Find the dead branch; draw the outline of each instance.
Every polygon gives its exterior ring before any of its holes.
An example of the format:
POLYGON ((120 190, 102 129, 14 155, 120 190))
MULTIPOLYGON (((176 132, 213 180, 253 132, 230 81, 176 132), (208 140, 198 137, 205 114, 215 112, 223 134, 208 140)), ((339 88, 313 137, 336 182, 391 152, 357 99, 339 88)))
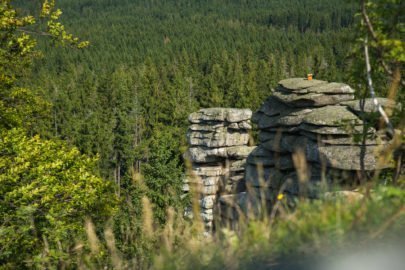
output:
MULTIPOLYGON (((366 0, 362 0, 361 3, 361 7, 363 20, 365 24, 367 27, 368 32, 376 43, 379 43, 379 40, 367 12, 366 7, 366 0)), ((377 51, 380 59, 379 59, 385 72, 391 76, 392 77, 394 76, 394 72, 392 70, 388 65, 383 59, 383 52, 381 48, 377 46, 377 51)), ((405 86, 405 81, 401 80, 401 84, 405 86)))
POLYGON ((367 81, 368 86, 371 98, 373 99, 373 102, 376 107, 383 118, 392 136, 394 135, 394 129, 390 121, 388 116, 382 107, 379 103, 376 97, 372 79, 371 74, 371 68, 369 55, 368 46, 368 39, 366 36, 364 44, 365 59, 366 63, 367 81))

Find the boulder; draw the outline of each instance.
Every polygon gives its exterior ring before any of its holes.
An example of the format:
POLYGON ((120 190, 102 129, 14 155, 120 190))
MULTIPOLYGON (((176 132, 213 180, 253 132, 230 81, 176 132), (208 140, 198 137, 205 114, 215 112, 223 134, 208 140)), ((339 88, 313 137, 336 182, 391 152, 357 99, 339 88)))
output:
POLYGON ((232 123, 236 122, 240 122, 250 120, 252 114, 251 110, 247 109, 222 108, 205 108, 207 109, 202 109, 197 112, 190 114, 189 119, 190 123, 198 123, 210 121, 227 122, 232 123))
POLYGON ((220 148, 213 148, 203 147, 198 146, 196 147, 190 147, 186 153, 185 157, 195 163, 213 163, 220 162, 227 158, 227 149, 226 147, 220 148))
POLYGON ((346 84, 331 82, 333 83, 323 84, 317 85, 306 89, 309 93, 313 93, 332 94, 354 94, 355 92, 356 91, 346 84))
MULTIPOLYGON (((356 100, 344 102, 340 103, 345 106, 346 106, 352 111, 356 114, 362 117, 365 116, 365 117, 375 115, 379 116, 378 108, 375 104, 373 99, 371 98, 366 98, 368 99, 360 100, 356 100)), ((400 109, 400 105, 398 104, 393 100, 385 98, 376 98, 378 102, 384 109, 389 108, 389 109, 393 109, 397 108, 400 109)))
POLYGON ((237 131, 242 130, 248 130, 252 129, 252 128, 251 124, 247 121, 241 121, 243 122, 235 123, 231 123, 228 125, 228 129, 239 130, 237 131))
POLYGON ((319 107, 327 105, 332 105, 337 104, 343 101, 349 101, 354 99, 354 95, 350 94, 328 94, 328 95, 320 93, 314 93, 310 92, 306 94, 301 94, 289 93, 286 91, 282 91, 279 89, 273 94, 276 98, 290 106, 297 107, 319 107))
POLYGON ((356 115, 349 111, 346 107, 340 106, 326 106, 324 107, 315 109, 311 112, 305 115, 303 122, 313 125, 320 126, 338 126, 357 125, 361 125, 362 121, 356 115))
POLYGON ((303 118, 313 110, 307 109, 303 109, 301 110, 297 110, 287 115, 283 116, 282 116, 277 120, 277 124, 280 126, 297 126, 302 123, 303 118))
MULTIPOLYGON (((313 133, 311 132, 301 131, 300 133, 304 136, 316 142, 321 145, 325 144, 328 145, 363 145, 362 138, 362 134, 358 134, 358 136, 338 135, 326 135, 313 133)), ((378 136, 375 134, 366 134, 366 140, 365 145, 382 145, 387 143, 386 139, 378 136)))
MULTIPOLYGON (((359 138, 348 137, 338 138, 330 138, 320 139, 320 143, 322 144, 329 145, 363 145, 363 143, 360 136, 359 137, 359 138)), ((388 143, 387 141, 380 139, 382 138, 376 137, 378 138, 366 138, 364 145, 369 146, 371 146, 384 145, 388 143)))
POLYGON ((329 83, 326 81, 316 80, 312 80, 308 81, 307 79, 301 78, 293 78, 291 79, 287 79, 279 82, 280 89, 287 91, 293 92, 299 94, 315 93, 330 94, 353 94, 356 92, 351 87, 346 84, 333 82, 329 83))
POLYGON ((185 154, 185 158, 190 160, 195 163, 213 163, 224 162, 227 158, 238 159, 245 159, 254 148, 255 147, 241 146, 225 147, 215 148, 211 148, 203 146, 198 146, 194 147, 190 147, 185 154))
MULTIPOLYGON (((361 135, 363 132, 363 126, 359 125, 353 126, 350 125, 346 126, 320 126, 303 123, 298 128, 302 131, 316 134, 325 135, 350 135, 352 136, 357 135, 361 135)), ((367 134, 373 134, 375 131, 375 129, 371 128, 367 130, 367 134)))
POLYGON ((187 133, 187 138, 189 145, 194 146, 204 146, 213 148, 214 147, 220 147, 233 146, 246 145, 249 140, 249 134, 245 131, 234 132, 230 132, 225 128, 219 128, 212 132, 192 131, 187 133))
POLYGON ((302 121, 305 116, 305 115, 309 114, 312 110, 308 109, 296 109, 294 110, 289 110, 286 112, 276 116, 272 116, 264 115, 259 119, 258 125, 259 129, 264 129, 274 127, 283 127, 298 126, 302 121))
POLYGON ((224 175, 224 170, 222 166, 210 165, 212 166, 206 165, 200 165, 194 164, 194 165, 192 168, 192 173, 196 175, 197 176, 203 176, 207 177, 218 176, 224 175))
MULTIPOLYGON (((314 141, 318 142, 325 139, 345 138, 348 139, 353 140, 352 136, 351 136, 348 134, 321 134, 313 132, 308 131, 301 129, 299 134, 308 138, 314 141)), ((309 124, 310 128, 308 129, 312 129, 311 128, 316 130, 318 127, 310 125, 309 124)))
POLYGON ((306 137, 297 135, 287 134, 278 137, 276 136, 274 140, 268 140, 262 143, 262 147, 273 152, 282 153, 293 153, 300 149, 305 149, 306 144, 313 143, 317 144, 316 143, 316 142, 306 137))
POLYGON ((252 146, 252 147, 244 145, 242 146, 238 146, 228 147, 226 151, 227 153, 227 157, 233 159, 239 160, 242 159, 246 159, 249 154, 256 148, 256 146, 252 146))
POLYGON ((192 188, 198 192, 201 198, 200 202, 201 214, 206 230, 211 231, 213 228, 213 223, 214 215, 213 208, 217 209, 218 198, 220 194, 235 193, 246 191, 246 187, 244 176, 247 156, 256 148, 248 146, 249 138, 249 131, 252 127, 250 123, 252 112, 246 109, 209 108, 211 109, 202 109, 190 115, 189 120, 191 124, 187 133, 187 137, 189 148, 183 157, 192 162, 192 170, 187 179, 188 191, 192 188))
POLYGON ((276 116, 289 111, 293 109, 287 105, 276 98, 272 96, 270 96, 263 104, 258 111, 268 116, 276 116))
POLYGON ((362 167, 361 165, 363 162, 365 171, 373 171, 379 169, 389 168, 392 167, 392 164, 378 164, 379 151, 378 147, 372 146, 366 147, 362 146, 328 145, 323 146, 319 146, 317 149, 317 153, 314 151, 307 151, 307 159, 311 161, 322 163, 322 162, 326 162, 327 166, 330 167, 342 170, 351 170, 360 171, 362 167))
POLYGON ((210 123, 204 122, 206 123, 197 124, 193 124, 189 126, 189 132, 192 131, 199 131, 214 132, 218 130, 218 129, 222 129, 225 127, 225 123, 223 122, 214 122, 210 123))
POLYGON ((298 90, 305 89, 311 87, 327 84, 328 83, 327 81, 317 80, 308 80, 304 78, 288 78, 290 79, 285 79, 280 81, 278 84, 282 87, 286 89, 293 90, 298 90))

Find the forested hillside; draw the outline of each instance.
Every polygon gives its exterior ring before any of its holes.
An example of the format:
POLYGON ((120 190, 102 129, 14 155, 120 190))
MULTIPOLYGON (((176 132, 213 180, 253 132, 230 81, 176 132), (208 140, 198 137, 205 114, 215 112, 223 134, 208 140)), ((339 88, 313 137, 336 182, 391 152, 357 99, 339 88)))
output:
POLYGON ((81 149, 85 153, 99 153, 101 157, 100 167, 105 177, 124 183, 120 178, 127 175, 132 167, 138 172, 152 158, 151 143, 167 148, 172 157, 147 166, 164 166, 171 171, 167 163, 174 157, 180 167, 187 115, 198 108, 220 106, 256 109, 279 79, 291 76, 302 76, 309 72, 322 79, 342 81, 347 67, 345 57, 349 50, 348 40, 354 18, 354 5, 346 1, 286 0, 179 1, 77 0, 59 1, 67 28, 92 44, 86 50, 73 50, 59 46, 55 48, 49 40, 40 40, 41 46, 46 52, 46 57, 36 62, 32 77, 53 105, 52 114, 38 125, 38 131, 49 136, 56 136, 67 140, 81 149))
MULTIPOLYGON (((287 269, 305 265, 299 258, 307 258, 309 265, 324 256, 334 258, 343 250, 351 255, 355 251, 381 246, 388 252, 389 243, 403 247, 405 217, 403 129, 405 121, 402 105, 405 99, 402 71, 405 60, 405 46, 403 40, 404 2, 400 0, 40 0, 0 0, 0 269, 287 269), (322 80, 301 79, 309 73, 322 80), (369 99, 375 95, 387 98, 369 99)), ((388 264, 380 268, 395 269, 388 264)))

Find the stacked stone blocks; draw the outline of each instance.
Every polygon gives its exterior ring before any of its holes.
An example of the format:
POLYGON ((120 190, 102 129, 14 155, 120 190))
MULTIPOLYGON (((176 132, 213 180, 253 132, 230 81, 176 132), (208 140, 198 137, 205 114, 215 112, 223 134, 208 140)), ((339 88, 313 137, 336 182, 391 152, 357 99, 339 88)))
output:
MULTIPOLYGON (((344 189, 354 185, 360 180, 362 171, 371 176, 374 170, 389 168, 390 164, 378 164, 378 152, 390 143, 382 130, 378 130, 378 126, 364 129, 363 121, 367 121, 367 117, 374 113, 378 110, 371 99, 366 99, 363 105, 360 100, 355 100, 353 89, 346 84, 298 78, 293 78, 280 81, 272 96, 268 98, 253 116, 252 121, 258 124, 259 132, 259 146, 248 156, 245 180, 251 191, 248 195, 250 204, 256 204, 264 200, 268 201, 268 205, 272 205, 280 192, 292 198, 302 195, 316 199, 324 191, 330 190, 335 184, 344 189), (364 143, 360 140, 364 134, 368 138, 364 143)), ((395 106, 392 101, 380 98, 379 102, 385 107, 395 106)))
POLYGON ((190 127, 187 133, 187 137, 189 148, 185 156, 191 163, 191 171, 187 178, 187 184, 199 197, 200 206, 202 219, 207 230, 211 230, 214 225, 214 215, 218 210, 218 201, 220 196, 224 194, 236 194, 245 191, 246 188, 244 179, 246 158, 253 148, 248 146, 250 136, 249 132, 251 129, 250 119, 252 115, 251 111, 247 109, 237 109, 212 108, 208 109, 202 109, 197 112, 193 113, 189 116, 190 127))

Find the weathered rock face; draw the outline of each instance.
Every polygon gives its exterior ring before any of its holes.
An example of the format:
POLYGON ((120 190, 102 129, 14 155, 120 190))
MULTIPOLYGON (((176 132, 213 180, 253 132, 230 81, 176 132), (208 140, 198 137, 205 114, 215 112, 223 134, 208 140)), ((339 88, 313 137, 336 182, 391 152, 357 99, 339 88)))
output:
POLYGON ((209 108, 205 109, 202 109, 197 112, 190 114, 189 119, 190 122, 193 123, 216 122, 214 121, 225 123, 239 123, 245 121, 250 121, 252 114, 251 110, 247 109, 241 109, 219 108, 209 108))
MULTIPOLYGON (((351 110, 357 114, 366 113, 373 113, 378 111, 378 109, 373 100, 374 99, 368 98, 363 101, 361 100, 355 100, 341 103, 343 104, 341 105, 347 106, 351 110)), ((395 104, 395 102, 386 98, 377 98, 378 103, 384 108, 390 108, 392 109, 399 106, 395 104)))
POLYGON ((320 93, 312 93, 312 92, 305 94, 301 94, 289 93, 281 91, 279 92, 275 92, 273 95, 281 101, 286 102, 287 105, 295 107, 307 107, 309 106, 318 107, 327 105, 336 104, 342 101, 348 101, 353 99, 355 95, 347 94, 336 94, 328 95, 320 93))
POLYGON ((312 111, 303 117, 303 122, 311 125, 322 126, 333 126, 340 127, 345 125, 349 126, 356 125, 362 125, 362 121, 354 114, 349 111, 346 107, 340 106, 327 106, 312 110, 312 111))
POLYGON ((188 132, 187 137, 189 145, 194 146, 219 147, 223 147, 244 145, 248 142, 249 138, 249 134, 247 131, 237 130, 234 129, 230 130, 226 127, 224 127, 214 130, 216 131, 198 131, 192 130, 188 132))
MULTIPOLYGON (((315 198, 334 185, 347 184, 352 184, 356 182, 362 169, 369 173, 377 169, 389 168, 391 164, 380 164, 378 160, 379 154, 389 143, 375 128, 363 129, 362 115, 376 113, 377 109, 370 98, 363 104, 353 98, 354 90, 345 84, 314 80, 309 81, 301 78, 295 78, 280 81, 273 95, 265 101, 258 111, 253 115, 252 119, 259 127, 259 146, 248 156, 245 177, 245 181, 252 191, 247 194, 248 201, 252 203, 267 200, 271 206, 279 192, 283 193, 291 197, 303 195, 315 198), (359 139, 363 133, 367 135, 366 144, 362 143, 359 139)), ((392 108, 396 106, 392 101, 379 98, 378 100, 382 106, 392 108)))
POLYGON ((313 79, 315 80, 307 80, 303 78, 289 78, 287 79, 281 80, 279 83, 279 87, 281 87, 288 90, 293 92, 296 91, 301 91, 301 90, 316 86, 327 84, 327 82, 325 81, 319 80, 313 79))
POLYGON ((246 191, 246 187, 244 177, 246 162, 246 158, 255 147, 248 147, 249 137, 249 132, 252 127, 250 121, 252 114, 251 110, 243 109, 209 108, 211 109, 203 109, 190 115, 189 120, 191 124, 187 133, 189 148, 184 157, 192 163, 192 169, 186 180, 185 191, 191 189, 197 192, 200 198, 201 216, 207 230, 212 230, 215 213, 220 210, 218 196, 229 194, 235 194, 246 191))
POLYGON ((281 102, 293 107, 316 107, 334 104, 344 101, 354 100, 354 90, 345 84, 339 83, 329 83, 325 81, 315 80, 306 80, 302 78, 293 78, 280 81, 277 90, 274 94, 274 97, 280 100, 281 102))
MULTIPOLYGON (((386 163, 381 164, 378 160, 380 153, 391 144, 384 132, 376 127, 369 127, 364 131, 363 121, 368 122, 379 113, 372 99, 366 99, 363 105, 359 100, 354 100, 354 90, 346 84, 299 78, 281 80, 275 91, 252 116, 251 110, 227 109, 221 108, 203 109, 190 115, 189 119, 191 124, 187 134, 189 148, 184 157, 192 162, 192 170, 185 185, 185 190, 196 190, 200 196, 201 216, 208 230, 212 228, 214 218, 218 219, 224 224, 236 229, 240 215, 250 216, 266 201, 266 208, 270 210, 278 194, 283 193, 288 198, 303 196, 314 198, 331 196, 329 191, 337 187, 349 187, 357 183, 363 169, 368 176, 377 169, 384 169, 391 166, 386 163), (249 133, 251 128, 250 117, 259 127, 259 145, 255 147, 248 147, 249 133), (368 140, 364 143, 361 139, 364 134, 368 140)), ((378 102, 385 108, 392 109, 399 105, 390 100, 379 98, 378 102)))

